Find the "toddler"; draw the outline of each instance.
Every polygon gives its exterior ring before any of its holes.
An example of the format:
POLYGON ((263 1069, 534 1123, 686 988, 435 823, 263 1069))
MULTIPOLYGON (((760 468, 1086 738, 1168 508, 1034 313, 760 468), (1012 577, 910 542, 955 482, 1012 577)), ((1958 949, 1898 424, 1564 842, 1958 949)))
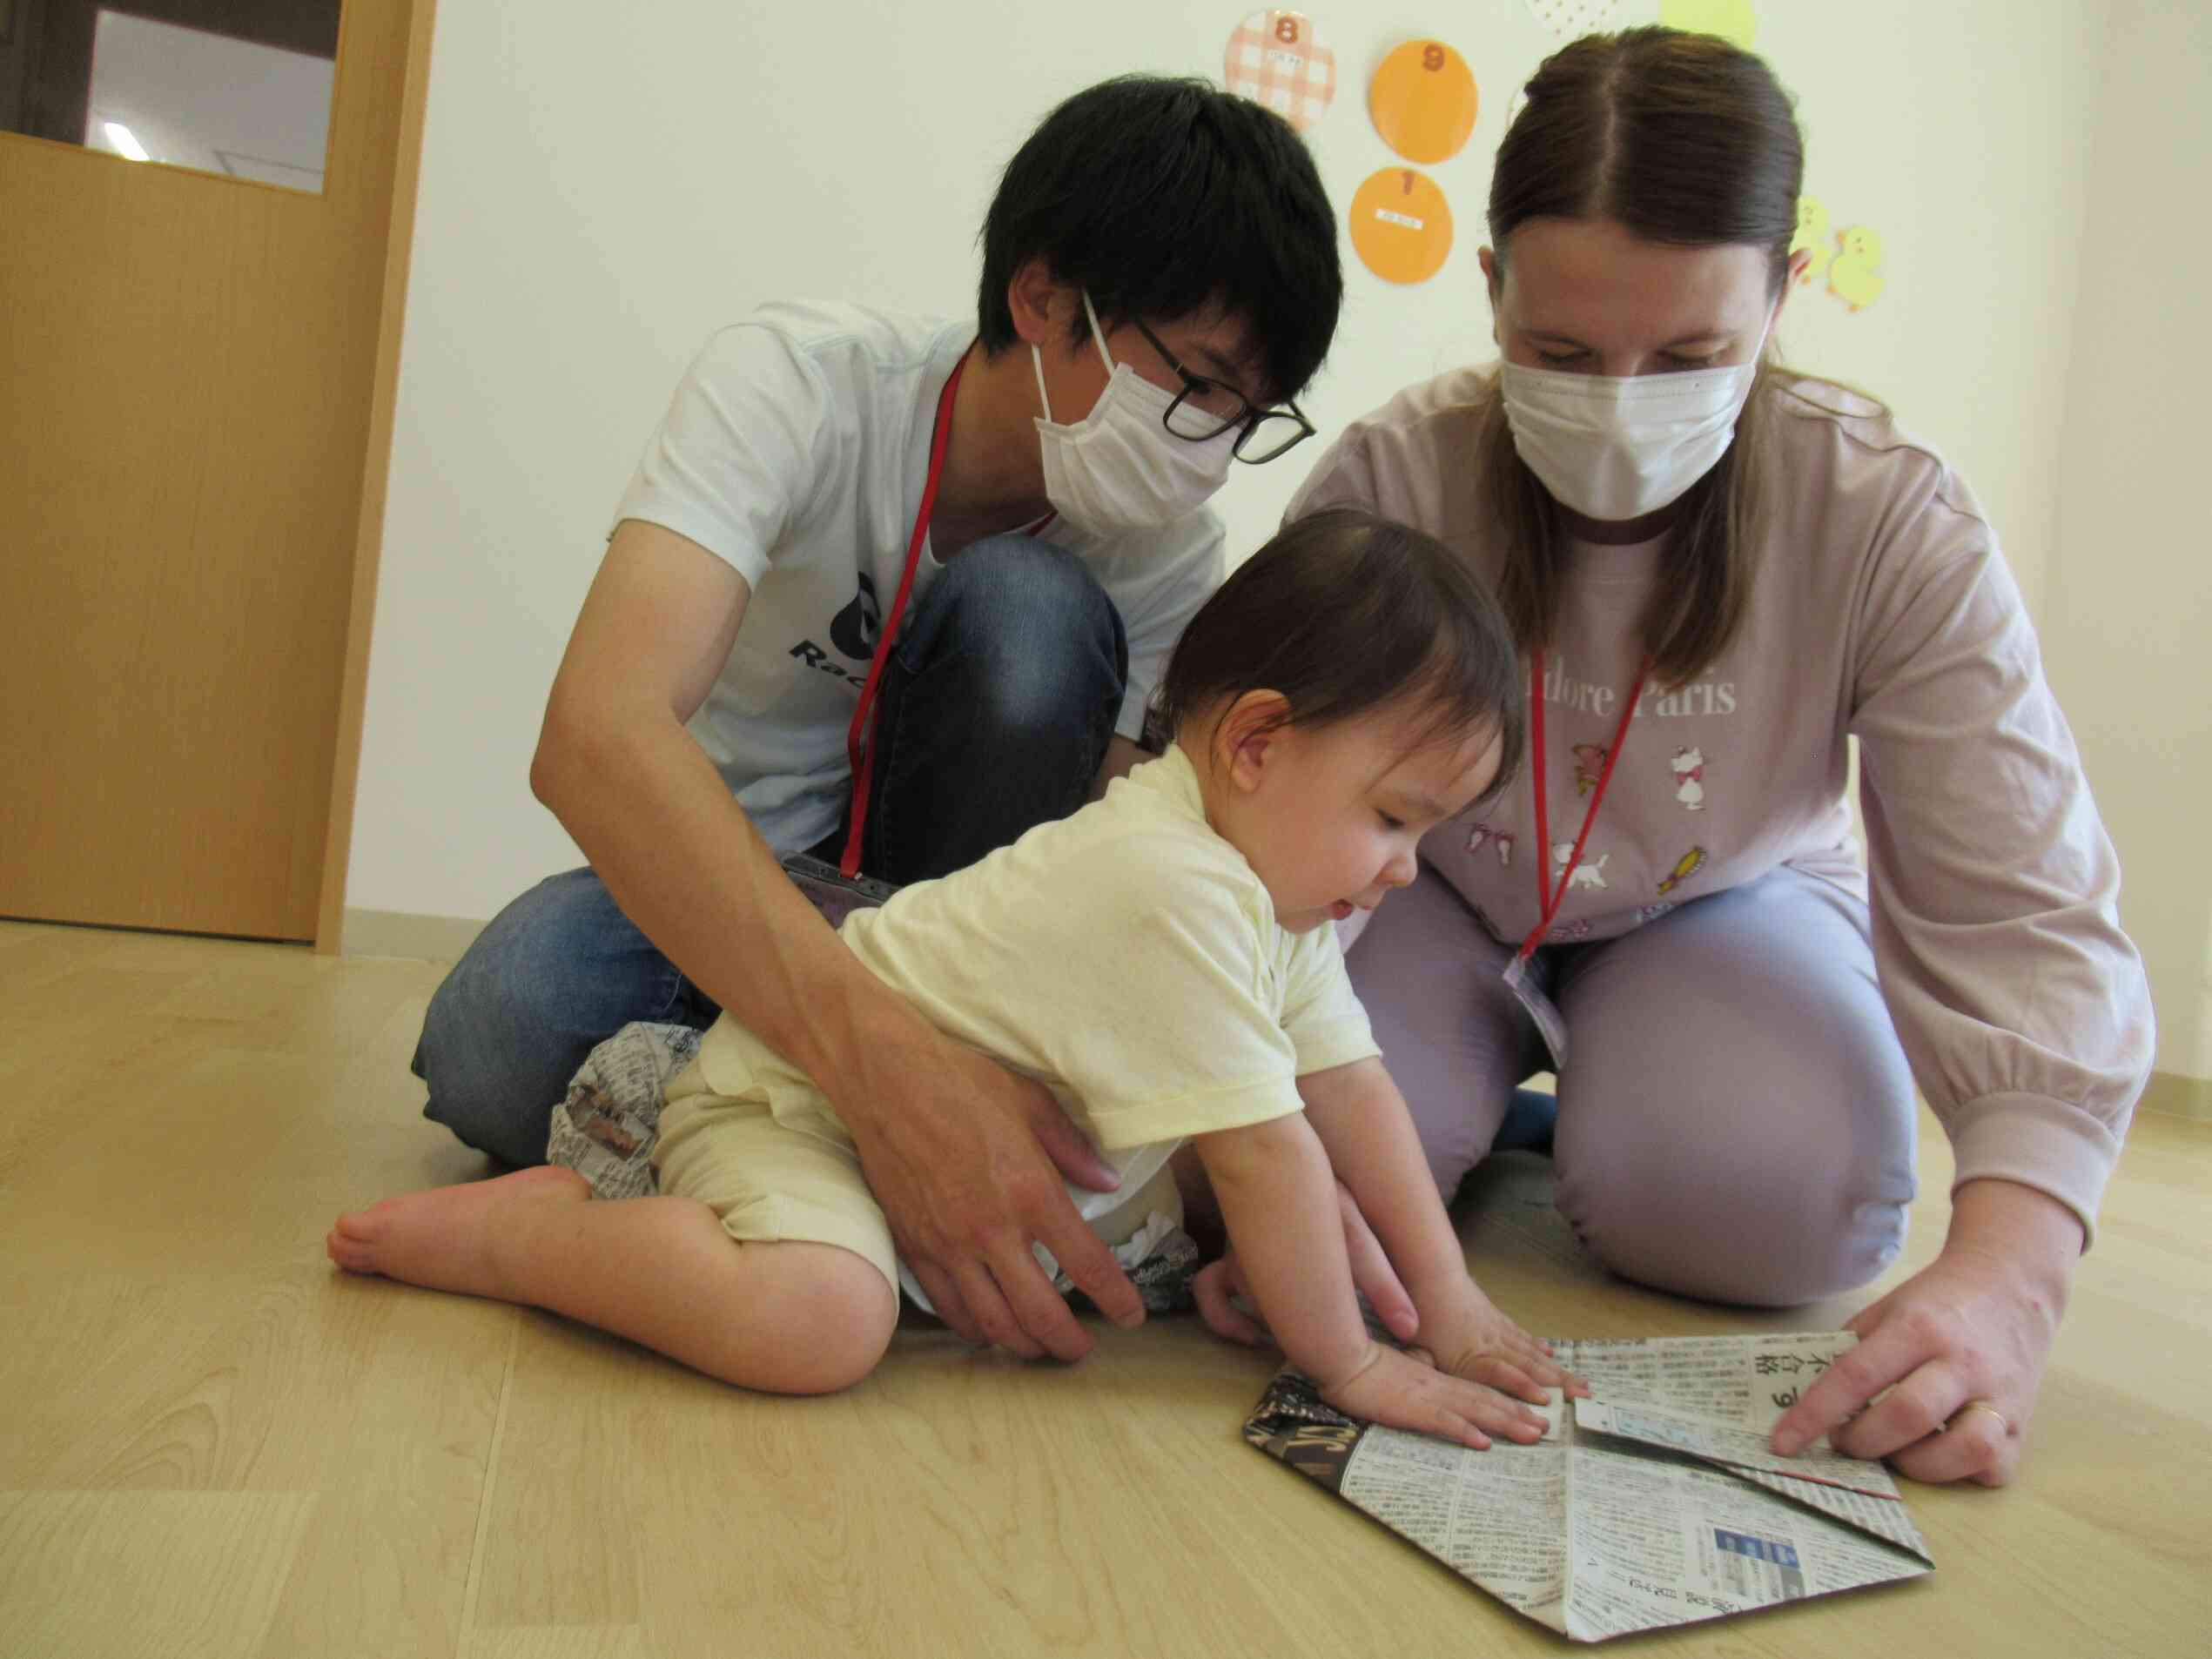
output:
MULTIPOLYGON (((849 948, 945 1032, 1048 1086, 1122 1177, 1115 1193, 1074 1195, 1110 1245, 1179 1208, 1168 1159, 1187 1141, 1216 1195, 1240 1281, 1290 1360, 1348 1414, 1475 1446, 1541 1436, 1543 1384, 1569 1380, 1536 1343, 1496 1311, 1472 1281, 1409 1120, 1350 987, 1332 925, 1413 880, 1420 837, 1496 790, 1516 765, 1523 737, 1518 663, 1500 611, 1460 558, 1429 536, 1359 512, 1301 520, 1266 545, 1198 612, 1173 655, 1155 711, 1168 747, 1093 803, 945 879, 916 883, 840 927, 849 948), (1371 1339, 1356 1301, 1335 1187, 1341 1179, 1369 1221, 1415 1307, 1420 1350, 1401 1351, 1371 1339)), ((903 1282, 890 1231, 834 1107, 811 1083, 725 1011, 668 1090, 656 1152, 657 1196, 595 1201, 575 1171, 549 1167, 402 1197, 339 1219, 328 1249, 343 1268, 543 1307, 631 1339, 725 1381, 791 1394, 834 1391, 867 1376, 891 1341, 903 1282)))

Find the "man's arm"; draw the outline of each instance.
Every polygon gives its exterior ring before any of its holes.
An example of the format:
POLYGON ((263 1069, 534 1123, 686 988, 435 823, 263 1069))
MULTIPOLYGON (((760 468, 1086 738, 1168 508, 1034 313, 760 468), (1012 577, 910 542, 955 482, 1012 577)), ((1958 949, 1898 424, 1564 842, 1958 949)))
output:
POLYGON ((1093 1301, 1120 1324, 1141 1320, 1141 1302, 1103 1244, 1069 1205, 1053 1163, 1086 1184, 1111 1185, 1112 1177, 1044 1089, 945 1039, 859 964, 796 888, 684 724, 712 688, 744 616, 750 589, 740 574, 694 541, 657 525, 629 520, 617 529, 572 635, 551 694, 530 776, 534 791, 569 831, 622 910, 696 984, 818 1084, 853 1132, 870 1183, 934 1305, 965 1337, 986 1338, 1025 1354, 1079 1358, 1091 1343, 1029 1252, 1032 1239, 1044 1242, 1093 1301))

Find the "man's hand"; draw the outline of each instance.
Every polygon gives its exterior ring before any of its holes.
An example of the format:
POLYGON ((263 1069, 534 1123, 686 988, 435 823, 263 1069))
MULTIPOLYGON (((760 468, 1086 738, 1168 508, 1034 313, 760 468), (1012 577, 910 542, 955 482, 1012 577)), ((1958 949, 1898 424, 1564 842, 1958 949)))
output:
POLYGON ((1835 1450, 1860 1458, 1884 1458, 1911 1478, 1939 1483, 1968 1480, 1987 1486, 2006 1485, 2020 1467, 2045 1364, 2070 1288, 2072 1264, 2082 1244, 2080 1222, 2058 1201, 2014 1183, 1987 1179, 1960 1188, 1946 1245, 1935 1261, 1846 1323, 1860 1337, 1777 1423, 1772 1442, 1777 1453, 1791 1456, 1825 1434, 1835 1450))
POLYGON ((1044 1243, 1080 1290, 1118 1326, 1142 1323, 1142 1301, 1113 1257, 1069 1200, 1059 1176, 1102 1192, 1119 1182, 1045 1089, 954 1043, 940 1039, 916 1063, 884 1068, 898 1090, 895 1107, 847 1116, 871 1190, 887 1215, 898 1248, 943 1319, 966 1340, 1002 1346, 1026 1358, 1081 1359, 1093 1343, 1032 1253, 1032 1242, 1044 1243))

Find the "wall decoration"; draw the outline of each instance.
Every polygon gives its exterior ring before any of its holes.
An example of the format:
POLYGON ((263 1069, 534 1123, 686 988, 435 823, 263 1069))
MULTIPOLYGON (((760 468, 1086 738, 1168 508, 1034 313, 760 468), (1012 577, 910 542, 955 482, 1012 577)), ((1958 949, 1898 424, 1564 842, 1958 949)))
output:
POLYGON ((1473 73, 1457 50, 1436 40, 1417 40, 1402 44, 1388 54, 1376 71, 1369 88, 1369 112, 1376 131, 1398 155, 1415 163, 1432 164, 1449 158, 1463 147, 1473 131, 1478 107, 1478 91, 1473 73))
POLYGON ((1687 31, 1716 35, 1746 50, 1751 49, 1757 22, 1753 0, 1661 0, 1659 21, 1668 26, 1687 31))
POLYGON ((1565 40, 1615 27, 1618 0, 1527 0, 1531 12, 1557 37, 1565 40))
POLYGON ((1310 17, 1298 11, 1277 9, 1255 11, 1246 17, 1229 37, 1225 63, 1225 84, 1230 92, 1252 98, 1285 118, 1301 132, 1318 122, 1332 103, 1336 85, 1335 54, 1310 17))
POLYGON ((1883 259, 1882 241, 1874 231, 1863 225, 1853 225, 1838 232, 1836 239, 1839 249, 1828 267, 1829 291, 1844 300, 1853 312, 1877 301, 1886 283, 1878 269, 1883 259))
POLYGON ((1798 206, 1798 229, 1789 249, 1792 256, 1801 250, 1810 252, 1810 263, 1799 280, 1808 285, 1820 279, 1833 254, 1829 243, 1829 215, 1824 205, 1814 197, 1800 197, 1798 206))
POLYGON ((1361 259, 1374 273, 1391 282, 1410 285, 1428 280, 1442 267, 1450 250, 1454 232, 1449 208, 1442 191, 1429 177, 1414 169, 1392 166, 1371 175, 1355 192, 1349 211, 1351 241, 1361 259))

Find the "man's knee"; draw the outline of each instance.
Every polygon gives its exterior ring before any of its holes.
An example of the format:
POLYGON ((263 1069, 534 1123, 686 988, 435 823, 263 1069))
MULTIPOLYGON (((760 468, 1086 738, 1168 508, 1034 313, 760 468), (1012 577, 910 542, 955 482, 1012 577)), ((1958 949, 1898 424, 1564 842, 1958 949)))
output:
POLYGON ((972 619, 978 608, 1025 617, 1064 619, 1067 627, 1103 627, 1113 603, 1092 569, 1077 554, 1032 536, 1014 533, 986 538, 962 550, 945 567, 930 594, 930 602, 950 600, 962 619, 972 619))
POLYGON ((566 1074, 575 1069, 566 1053, 548 1053, 548 1046, 517 1044, 509 1035, 524 1011, 500 997, 496 972, 463 962, 441 984, 430 1002, 412 1067, 428 1089, 422 1115, 448 1130, 467 1145, 518 1167, 543 1162, 551 1113, 566 1087, 566 1074))
POLYGON ((929 621, 925 648, 933 672, 962 675, 974 719, 1005 733, 1039 730, 1064 733, 1072 722, 1087 721, 1102 703, 1118 703, 1126 673, 1126 647, 1118 611, 1092 571, 1074 554, 1029 537, 992 537, 964 550, 949 564, 929 598, 937 613, 929 621))
POLYGON ((480 936, 432 996, 413 1068, 429 1086, 425 1115, 473 1146, 517 1165, 542 1162, 550 1115, 591 1046, 633 1019, 695 1021, 680 976, 627 919, 588 870, 550 878, 513 902, 480 936))

